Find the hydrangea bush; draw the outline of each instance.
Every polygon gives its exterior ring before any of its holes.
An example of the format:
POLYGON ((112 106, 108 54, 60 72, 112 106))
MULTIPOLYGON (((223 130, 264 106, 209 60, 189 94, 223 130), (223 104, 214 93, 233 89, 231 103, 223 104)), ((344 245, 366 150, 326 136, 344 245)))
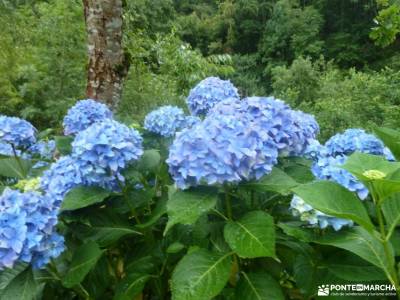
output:
POLYGON ((369 283, 388 284, 387 296, 395 296, 399 288, 398 248, 400 200, 400 132, 385 128, 376 128, 373 134, 360 129, 350 129, 335 135, 322 145, 318 140, 319 125, 313 116, 293 109, 283 101, 272 97, 251 97, 240 99, 236 88, 228 81, 210 76, 191 90, 187 103, 191 115, 185 115, 186 108, 164 106, 149 113, 142 125, 127 126, 113 119, 111 111, 104 105, 91 100, 79 101, 64 118, 64 135, 57 135, 57 130, 38 132, 27 121, 9 117, 0 118, 3 125, 0 130, 0 299, 116 299, 193 300, 314 299, 319 286, 327 284, 353 284, 358 277, 369 283))

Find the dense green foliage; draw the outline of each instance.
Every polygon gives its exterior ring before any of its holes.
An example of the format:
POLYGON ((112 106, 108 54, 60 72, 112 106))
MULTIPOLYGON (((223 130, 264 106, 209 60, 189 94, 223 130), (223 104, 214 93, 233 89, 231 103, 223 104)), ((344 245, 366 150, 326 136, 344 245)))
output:
MULTIPOLYGON (((162 1, 127 1, 124 5, 124 48, 130 59, 130 70, 126 79, 120 111, 121 118, 130 121, 140 121, 149 110, 163 103, 180 104, 191 86, 207 76, 216 75, 231 78, 239 88, 242 96, 269 94, 281 97, 304 110, 315 113, 322 126, 324 138, 343 127, 378 124, 397 126, 397 104, 400 100, 393 88, 399 75, 398 51, 400 46, 396 39, 399 28, 399 3, 395 1, 290 0, 212 1, 208 0, 162 1)), ((0 86, 1 112, 27 118, 42 128, 55 125, 66 110, 76 99, 84 97, 86 62, 85 31, 81 1, 25 1, 2 1, 0 8, 2 23, 0 55, 0 86)))

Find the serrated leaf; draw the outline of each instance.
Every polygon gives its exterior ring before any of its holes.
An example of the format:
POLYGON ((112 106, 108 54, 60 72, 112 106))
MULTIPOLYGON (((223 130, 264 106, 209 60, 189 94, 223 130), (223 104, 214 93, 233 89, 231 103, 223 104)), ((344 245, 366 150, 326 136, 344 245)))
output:
POLYGON ((136 273, 131 273, 127 275, 126 275, 121 282, 117 284, 116 291, 115 295, 113 299, 115 300, 134 299, 137 295, 141 293, 144 288, 146 283, 151 277, 152 276, 148 274, 136 273))
POLYGON ((283 171, 277 168, 273 168, 272 172, 270 174, 266 175, 257 181, 245 183, 240 185, 242 187, 253 190, 261 192, 271 191, 276 192, 281 194, 285 194, 289 193, 292 188, 293 188, 300 184, 297 182, 283 171))
POLYGON ((25 270, 28 266, 28 264, 24 263, 16 263, 13 268, 10 269, 8 268, 1 271, 0 272, 0 290, 1 290, 7 287, 8 284, 16 277, 25 270))
POLYGON ((367 230, 372 231, 374 227, 370 219, 366 210, 359 199, 351 192, 347 190, 347 189, 336 183, 328 181, 318 181, 299 186, 293 189, 293 192, 303 199, 308 204, 314 208, 326 214, 337 217, 352 220, 366 228, 367 230))
POLYGON ((242 272, 241 277, 236 287, 235 292, 235 299, 240 300, 268 300, 272 299, 277 300, 285 299, 282 291, 279 284, 272 276, 265 272, 256 272, 246 273, 242 272))
POLYGON ((28 173, 32 166, 32 162, 28 160, 26 160, 19 158, 18 160, 14 157, 10 157, 8 158, 4 158, 0 159, 0 176, 22 179, 25 178, 27 173, 28 173))
POLYGON ((82 282, 85 277, 96 264, 99 259, 103 253, 96 243, 92 242, 88 242, 75 250, 70 267, 62 282, 65 287, 70 288, 82 282))
POLYGON ((230 275, 231 265, 230 253, 226 254, 217 254, 204 249, 198 249, 184 256, 177 265, 173 273, 171 282, 172 300, 208 300, 218 295, 227 283, 230 275))
POLYGON ((89 187, 85 186, 80 186, 73 189, 67 193, 63 201, 62 206, 62 210, 74 210, 82 208, 101 202, 111 194, 111 192, 102 188, 93 186, 89 187))
POLYGON ((86 232, 87 238, 85 239, 95 241, 99 245, 103 247, 109 246, 111 244, 117 242, 121 238, 130 235, 142 235, 142 233, 138 231, 126 220, 119 215, 110 210, 107 208, 101 210, 97 212, 93 212, 90 216, 90 224, 86 232))
POLYGON ((315 243, 332 246, 347 250, 355 254, 374 265, 383 270, 388 278, 391 278, 390 271, 391 267, 394 263, 394 258, 393 249, 391 248, 392 258, 387 258, 383 245, 377 237, 378 233, 374 232, 371 234, 361 227, 357 226, 346 230, 342 230, 338 233, 332 233, 325 235, 325 236, 314 241, 315 243))
POLYGON ((164 236, 172 226, 176 224, 181 224, 190 225, 195 223, 200 216, 215 207, 217 200, 217 193, 212 189, 196 189, 198 190, 184 191, 177 191, 171 194, 169 199, 167 203, 167 210, 169 219, 167 225, 165 229, 164 236))
POLYGON ((275 229, 273 219, 270 215, 262 211, 254 211, 248 213, 239 220, 237 221, 229 221, 224 228, 224 236, 231 249, 241 257, 245 258, 268 257, 275 257, 275 229))
POLYGON ((0 300, 9 300, 13 299, 24 300, 31 300, 36 298, 39 288, 40 290, 40 286, 35 282, 31 268, 28 268, 22 272, 15 277, 0 293, 0 300))

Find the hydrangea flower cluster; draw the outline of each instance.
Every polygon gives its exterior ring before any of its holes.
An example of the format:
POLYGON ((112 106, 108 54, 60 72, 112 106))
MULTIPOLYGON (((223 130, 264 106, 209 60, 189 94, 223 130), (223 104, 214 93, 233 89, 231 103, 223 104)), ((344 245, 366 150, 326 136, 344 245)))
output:
MULTIPOLYGON (((13 150, 11 145, 2 141, 0 141, 0 155, 7 156, 14 156, 13 150)), ((19 157, 20 153, 20 150, 16 150, 16 153, 19 157)))
POLYGON ((209 111, 212 108, 218 103, 226 99, 239 99, 239 95, 236 87, 228 80, 222 80, 216 77, 208 77, 196 85, 190 92, 188 97, 186 101, 190 111, 192 115, 200 116, 201 115, 206 115, 209 111))
POLYGON ((104 104, 103 104, 91 99, 87 99, 79 101, 72 107, 68 110, 67 114, 64 118, 63 122, 64 132, 67 135, 76 134, 81 131, 84 130, 94 123, 109 119, 112 119, 113 115, 109 108, 104 104))
POLYGON ((14 148, 26 148, 30 146, 37 141, 35 135, 37 131, 32 124, 25 120, 16 117, 0 116, 0 140, 5 143, 16 146, 14 148))
POLYGON ((51 258, 56 257, 64 250, 64 238, 55 232, 55 226, 57 223, 57 212, 53 207, 52 197, 44 196, 36 192, 30 192, 24 193, 6 188, 0 198, 0 269, 9 268, 13 267, 17 261, 21 261, 32 264, 36 268, 40 268, 47 264, 51 258))
MULTIPOLYGON (((305 152, 306 157, 314 160, 311 171, 317 179, 333 181, 341 185, 350 191, 356 193, 361 200, 367 199, 369 193, 368 189, 354 176, 349 172, 341 168, 345 163, 349 156, 356 151, 371 154, 384 156, 389 160, 394 159, 392 154, 379 139, 361 129, 349 129, 332 137, 323 145, 316 141, 310 143, 305 152)), ((332 226, 336 230, 340 230, 344 225, 351 226, 354 224, 350 221, 326 215, 306 204, 301 198, 294 196, 291 203, 291 210, 295 216, 301 216, 302 220, 307 221, 312 225, 318 225, 322 228, 328 226, 332 226)))
POLYGON ((46 159, 51 159, 53 156, 56 149, 56 145, 54 140, 44 141, 42 140, 32 145, 28 150, 30 153, 39 155, 41 158, 46 159))
POLYGON ((69 156, 64 156, 59 159, 51 165, 50 169, 46 170, 43 174, 40 181, 40 185, 43 191, 47 194, 53 199, 56 206, 60 207, 65 195, 69 191, 73 188, 84 183, 84 179, 81 173, 79 164, 77 164, 76 160, 69 156))
POLYGON ((315 119, 312 115, 307 114, 300 111, 294 111, 282 101, 271 97, 249 97, 242 100, 226 100, 219 103, 210 111, 209 116, 217 118, 220 115, 233 115, 238 118, 249 117, 266 133, 272 138, 279 152, 279 156, 296 156, 303 155, 309 144, 314 142, 316 137, 319 132, 319 126, 315 119))
POLYGON ((185 115, 182 109, 174 106, 163 106, 151 112, 145 117, 144 124, 144 128, 149 131, 160 135, 164 137, 170 137, 174 135, 176 131, 183 128, 186 124, 186 120, 185 115))
POLYGON ((353 221, 334 217, 325 214, 317 210, 313 209, 313 207, 305 203, 304 200, 296 195, 294 195, 290 205, 290 209, 294 216, 299 217, 303 221, 307 221, 310 225, 314 226, 318 225, 319 227, 323 229, 331 226, 337 231, 341 229, 345 226, 353 226, 353 221))
POLYGON ((174 142, 170 148, 168 162, 170 172, 178 188, 185 188, 204 183, 208 184, 236 182, 258 178, 270 172, 277 161, 277 150, 269 136, 265 134, 248 118, 237 118, 233 116, 222 116, 218 118, 208 117, 203 121, 177 134, 174 142))
POLYGON ((78 164, 83 177, 90 179, 94 183, 101 184, 105 178, 119 176, 119 172, 126 167, 129 162, 133 160, 137 160, 143 153, 142 146, 142 139, 138 131, 113 120, 105 120, 105 121, 93 124, 88 128, 77 135, 72 144, 73 149, 71 156, 75 159, 78 164))

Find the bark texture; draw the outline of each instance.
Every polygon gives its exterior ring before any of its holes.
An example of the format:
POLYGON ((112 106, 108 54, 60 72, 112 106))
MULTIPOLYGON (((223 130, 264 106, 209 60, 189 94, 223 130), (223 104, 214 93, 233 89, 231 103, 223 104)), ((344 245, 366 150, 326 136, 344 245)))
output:
POLYGON ((88 66, 86 96, 89 98, 95 99, 105 103, 115 110, 121 97, 123 81, 127 73, 129 67, 122 46, 122 0, 83 0, 85 20, 86 24, 89 61, 88 66))

